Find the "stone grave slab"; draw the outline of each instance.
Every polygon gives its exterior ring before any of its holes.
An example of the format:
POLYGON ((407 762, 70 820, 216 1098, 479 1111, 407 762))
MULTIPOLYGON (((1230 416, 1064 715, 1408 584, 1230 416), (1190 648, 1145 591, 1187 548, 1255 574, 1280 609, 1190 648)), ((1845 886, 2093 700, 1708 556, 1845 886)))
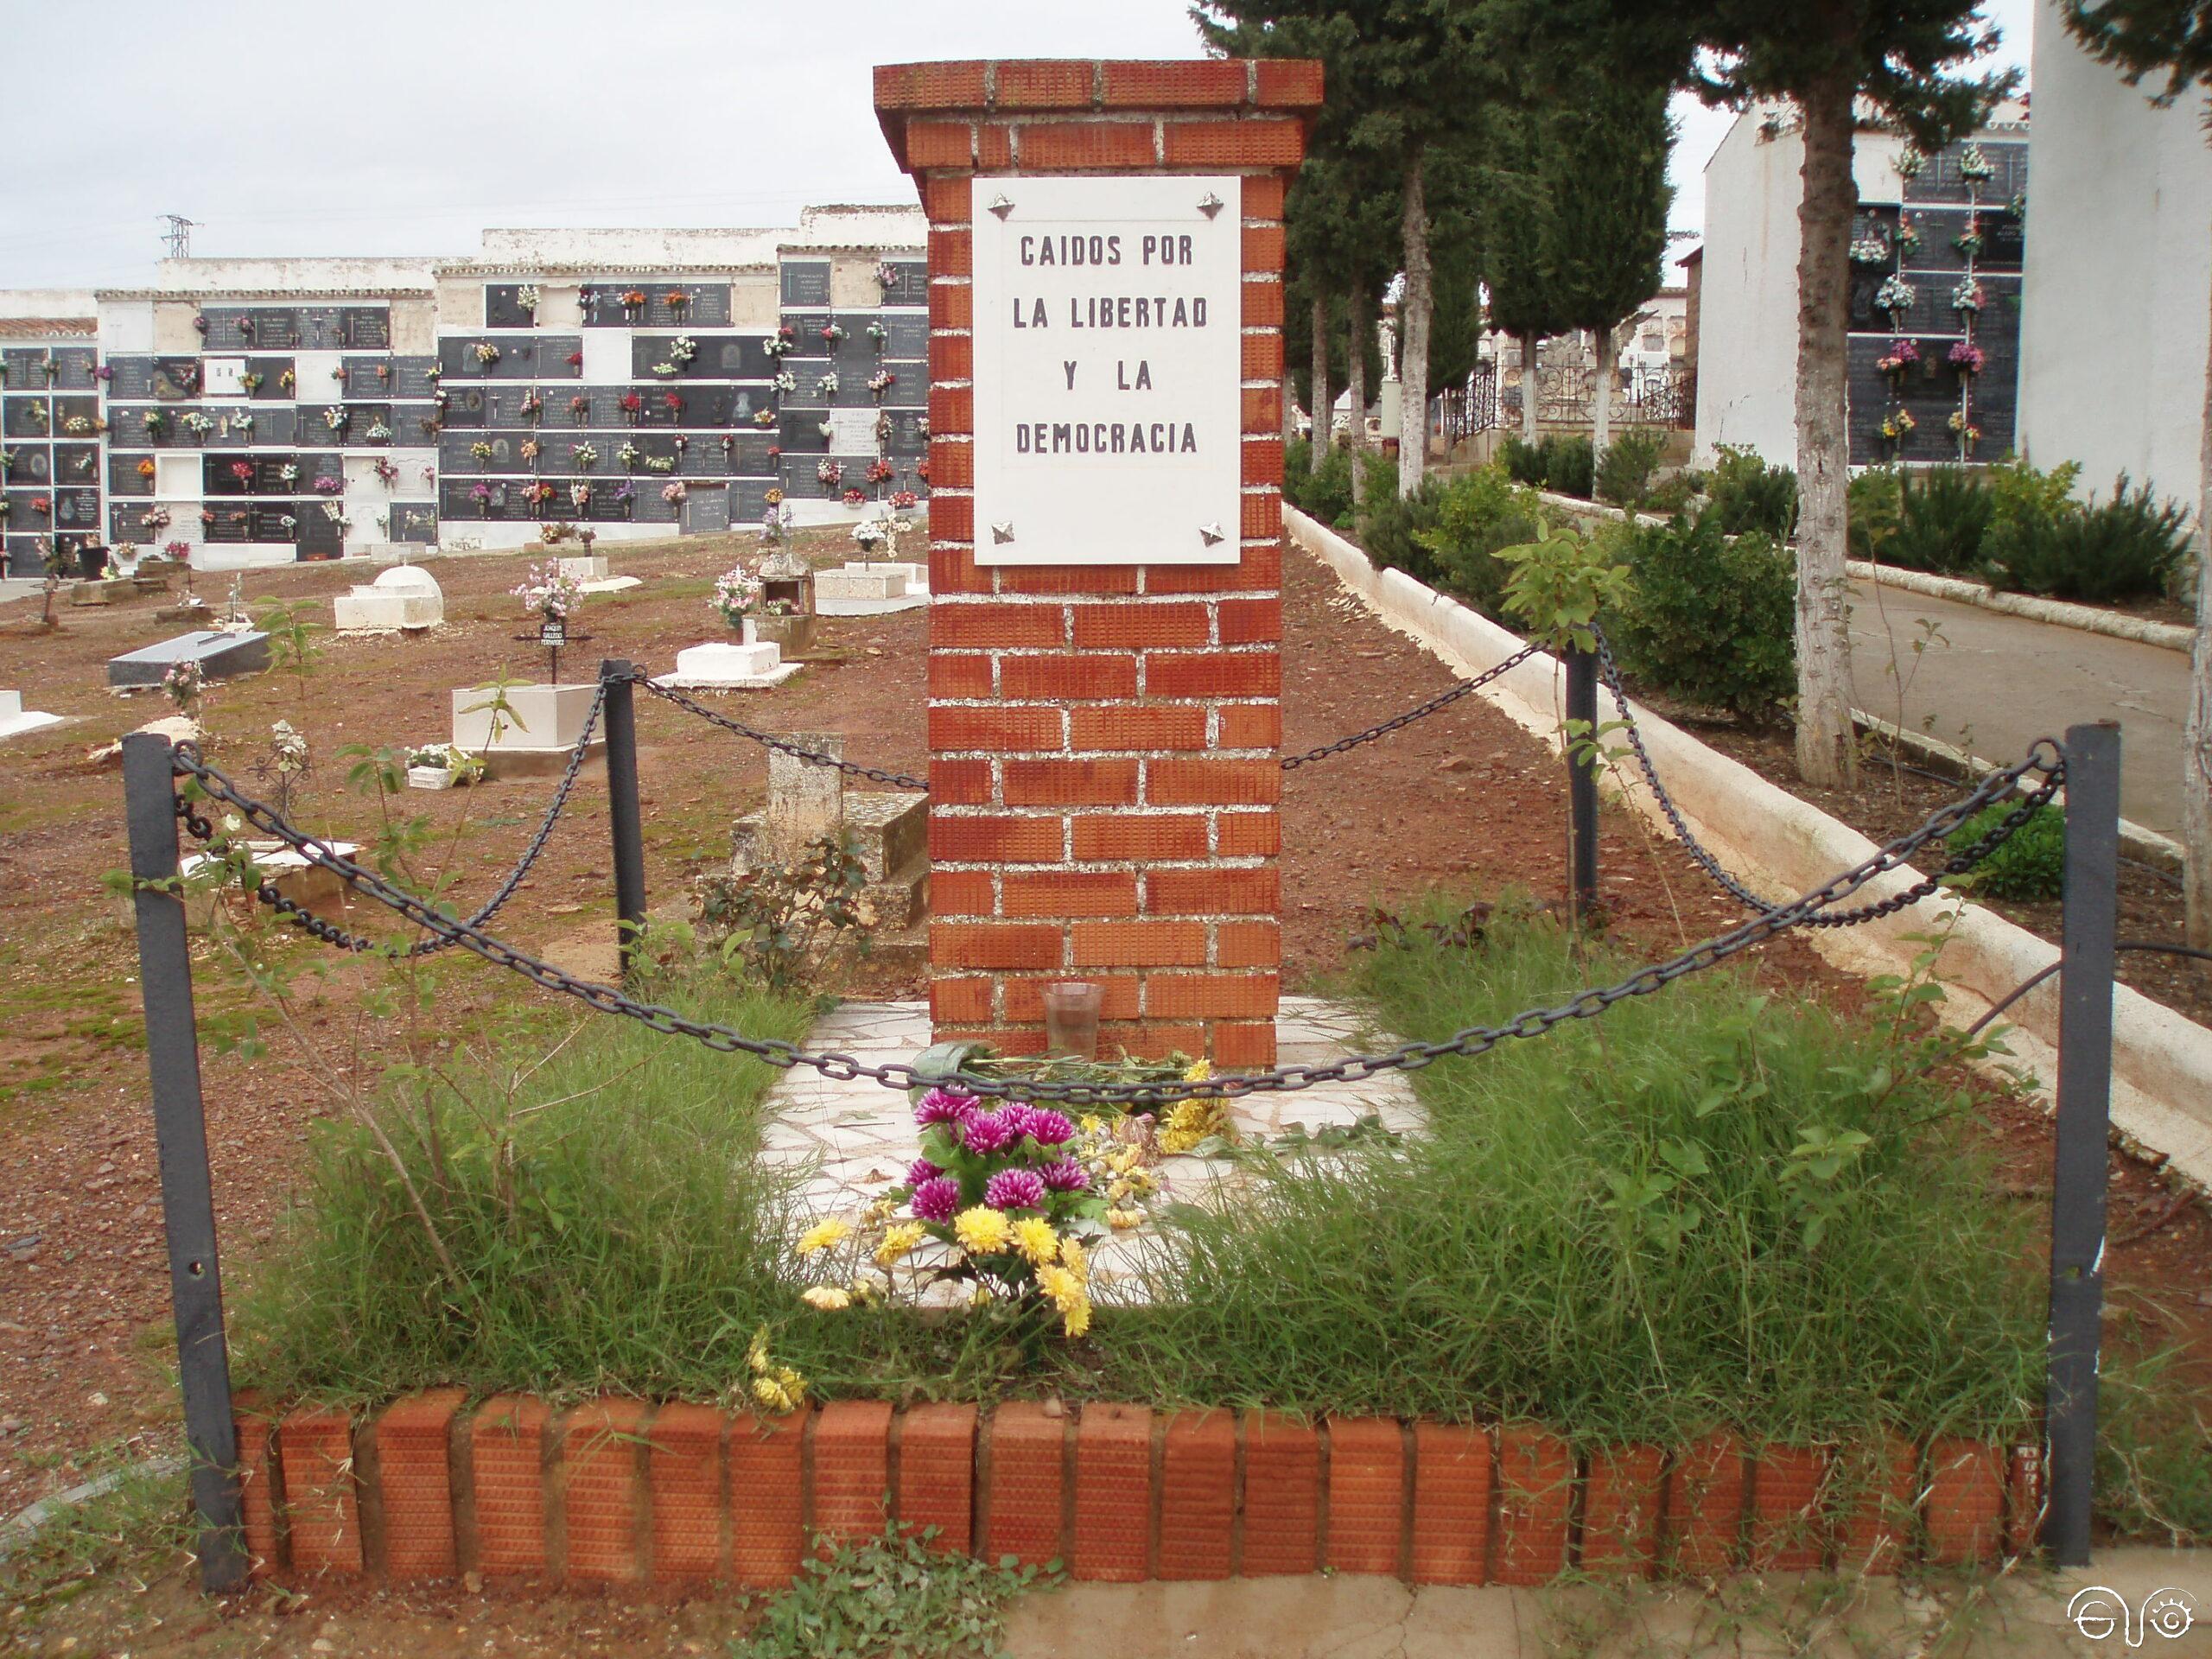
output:
POLYGON ((383 571, 371 583, 354 586, 349 594, 333 599, 334 626, 337 632, 379 632, 428 629, 442 621, 442 591, 435 578, 420 566, 399 565, 383 571))
POLYGON ((817 571, 815 579, 815 607, 818 615, 854 616, 881 614, 924 607, 930 601, 926 588, 917 593, 911 588, 908 564, 847 563, 842 569, 817 571))
MULTIPOLYGON (((257 671, 269 666, 270 637, 261 632, 196 631, 108 659, 108 683, 114 688, 157 687, 167 672, 179 663, 196 663, 207 678, 226 678, 257 671)), ((133 585, 125 580, 120 586, 130 591, 133 585)))
POLYGON ((61 722, 63 716, 24 709, 20 690, 0 690, 0 741, 61 722))
POLYGON ((743 642, 713 642, 679 650, 674 672, 656 677, 656 683, 681 690, 765 690, 779 685, 800 671, 801 664, 782 662, 779 645, 753 639, 749 621, 743 642))
MULTIPOLYGON (((494 734, 492 686, 456 688, 451 694, 453 745, 484 760, 488 778, 560 771, 582 733, 598 690, 596 683, 510 684, 505 690, 506 711, 494 734)), ((604 747, 604 726, 594 732, 593 750, 604 747)))

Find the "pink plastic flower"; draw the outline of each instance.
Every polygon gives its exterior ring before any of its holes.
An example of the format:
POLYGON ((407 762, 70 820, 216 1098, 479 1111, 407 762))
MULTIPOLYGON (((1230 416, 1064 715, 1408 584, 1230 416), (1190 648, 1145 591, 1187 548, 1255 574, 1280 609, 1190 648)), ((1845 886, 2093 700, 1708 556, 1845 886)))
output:
POLYGON ((939 1088, 932 1088, 925 1095, 916 1109, 915 1116, 918 1125, 926 1128, 938 1124, 958 1124, 965 1122, 977 1111, 974 1098, 964 1094, 939 1088))
POLYGON ((960 1208, 960 1185, 950 1177, 940 1176, 921 1184, 913 1193, 911 1207, 915 1217, 923 1221, 938 1223, 949 1222, 960 1208))
POLYGON ((1043 1183, 1050 1191, 1058 1192, 1077 1192, 1088 1189, 1089 1178, 1082 1164, 1075 1158, 1061 1158, 1045 1166, 1040 1173, 1043 1183))
POLYGON ((1042 1208, 1046 1191, 1045 1183, 1036 1172, 1023 1168, 1002 1170, 990 1177, 985 1186, 984 1203, 997 1211, 1042 1208))

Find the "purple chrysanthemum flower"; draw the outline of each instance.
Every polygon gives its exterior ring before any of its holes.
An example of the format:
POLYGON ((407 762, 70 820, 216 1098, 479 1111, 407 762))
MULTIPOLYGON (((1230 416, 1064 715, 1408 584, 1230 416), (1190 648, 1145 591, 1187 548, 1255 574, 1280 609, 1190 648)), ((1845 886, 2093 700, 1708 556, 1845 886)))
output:
POLYGON ((998 1108, 996 1114, 1000 1121, 1008 1129, 1011 1139, 1017 1140, 1027 1132, 1028 1121, 1032 1109, 1025 1103, 1015 1102, 1006 1103, 998 1108))
POLYGON ((937 1223, 948 1222, 957 1212, 960 1204, 959 1183, 949 1177, 938 1176, 921 1184, 914 1192, 911 1203, 912 1212, 918 1220, 937 1223))
POLYGON ((976 1109, 973 1097, 950 1090, 933 1087, 923 1097, 914 1111, 917 1124, 925 1128, 938 1124, 957 1124, 965 1122, 976 1109))
POLYGON ((985 1186, 984 1199, 986 1205, 1000 1211, 1042 1208, 1045 1196, 1045 1184, 1037 1173, 1031 1169, 1004 1169, 990 1177, 985 1186))
POLYGON ((967 1118, 961 1131, 963 1142, 970 1152, 987 1155, 1002 1150, 1018 1138, 1017 1129, 1007 1122, 1003 1115, 993 1113, 977 1113, 967 1118))
POLYGON ((1028 1108, 1027 1111, 1027 1133, 1041 1146, 1058 1146, 1072 1140, 1076 1133, 1076 1126, 1066 1116, 1054 1109, 1028 1108))
POLYGON ((1088 1186, 1088 1175, 1082 1164, 1074 1158, 1062 1158, 1045 1166, 1041 1173, 1042 1182, 1050 1190, 1059 1192, 1074 1192, 1084 1191, 1088 1186))
POLYGON ((927 1159, 924 1158, 912 1161, 907 1173, 906 1182, 909 1186, 917 1189, 944 1174, 944 1170, 927 1159))

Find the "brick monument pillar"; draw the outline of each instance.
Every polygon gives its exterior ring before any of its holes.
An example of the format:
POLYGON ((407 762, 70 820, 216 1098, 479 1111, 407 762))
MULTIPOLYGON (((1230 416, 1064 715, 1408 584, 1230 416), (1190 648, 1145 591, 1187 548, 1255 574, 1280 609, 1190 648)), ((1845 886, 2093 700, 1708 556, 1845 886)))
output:
POLYGON ((1323 91, 1319 64, 1299 60, 1022 61, 887 65, 875 70, 875 106, 894 155, 917 181, 930 224, 931 594, 929 676, 932 1017, 938 1039, 979 1035, 1014 1053, 1043 1048, 1043 986, 1082 978, 1105 986, 1101 1052, 1187 1051, 1235 1068, 1273 1064, 1280 965, 1279 804, 1283 200, 1323 91))

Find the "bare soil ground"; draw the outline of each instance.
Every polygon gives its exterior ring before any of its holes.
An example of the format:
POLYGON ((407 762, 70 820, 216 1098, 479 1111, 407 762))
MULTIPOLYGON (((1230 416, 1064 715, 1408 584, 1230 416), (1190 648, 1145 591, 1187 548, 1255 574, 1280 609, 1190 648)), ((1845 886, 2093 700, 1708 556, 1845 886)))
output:
MULTIPOLYGON (((156 1172, 127 910, 100 882, 125 862, 119 772, 86 755, 167 708, 105 689, 104 659, 176 632, 146 598, 107 610, 64 610, 60 632, 35 634, 36 601, 0 607, 0 680, 71 722, 0 747, 0 960, 10 1017, 0 1027, 0 1514, 71 1484, 118 1452, 169 1450, 176 1422, 156 1172)), ((1514 885, 1556 899, 1565 871, 1564 778, 1546 748, 1475 697, 1408 729, 1289 775, 1285 805, 1286 974, 1294 985, 1336 969, 1372 906, 1400 906, 1440 886, 1487 893, 1514 885)), ((342 746, 432 742, 448 737, 448 691, 493 675, 542 676, 543 652, 515 641, 523 557, 467 556, 432 564, 447 595, 447 626, 424 638, 321 639, 323 662, 305 687, 276 672, 216 688, 206 709, 211 759, 245 774, 280 718, 307 733, 318 767, 296 816, 333 836, 365 833, 375 808, 346 789, 342 746)), ((1285 749, 1299 752, 1375 723, 1448 686, 1448 671, 1347 599, 1326 569, 1292 548, 1286 573, 1285 749)), ((843 732, 849 757, 912 772, 924 770, 924 611, 823 621, 830 655, 776 691, 730 699, 733 715, 770 728, 843 732)), ((729 821, 759 803, 766 776, 760 750, 661 703, 639 700, 649 893, 658 906, 727 855, 729 821)), ((253 1065, 202 1044, 216 1200, 229 1265, 251 1261, 297 1175, 308 1127, 328 1105, 307 1076, 266 1060, 253 1065)), ((575 678, 603 655, 666 668, 677 647, 718 636, 707 593, 742 543, 732 537, 616 550, 617 569, 645 578, 643 588, 588 601, 578 625, 593 639, 563 664, 575 678)), ((2212 1224, 2140 1164, 2114 1157, 2113 1236, 2161 1221, 2107 1262, 2115 1293, 2155 1308, 2158 1332, 2212 1346, 2212 1224)), ((1737 918, 1676 850, 1655 846, 1635 821, 1609 816, 1600 864, 1614 931, 1662 955, 1737 918)), ((502 935, 536 948, 612 922, 604 785, 588 772, 545 855, 499 921, 502 935)), ((470 1651, 627 1650, 626 1613, 563 1627, 569 1649, 525 1642, 534 1615, 497 1601, 393 1603, 387 1631, 337 1651, 445 1653, 431 1627, 467 1626, 470 1651)), ((555 781, 531 778, 407 800, 441 826, 471 814, 454 899, 465 907, 489 890, 520 853, 555 781)), ((1991 1116, 2010 1174, 1996 1201, 2044 1202, 2049 1126, 2037 1113, 2005 1106, 1991 1116)), ((479 963, 453 964, 438 1013, 458 1039, 500 1007, 543 994, 479 963)), ((1760 951, 1758 972, 1851 1008, 1864 992, 1794 940, 1760 951)), ((309 1011, 312 1033, 372 1065, 375 1039, 340 971, 309 1011)), ((252 598, 323 602, 362 573, 325 564, 251 575, 252 598)), ((200 992, 203 1027, 238 1020, 242 1001, 213 983, 200 992)), ((808 550, 843 556, 827 537, 808 550)), ((879 981, 870 995, 915 988, 879 981)))

